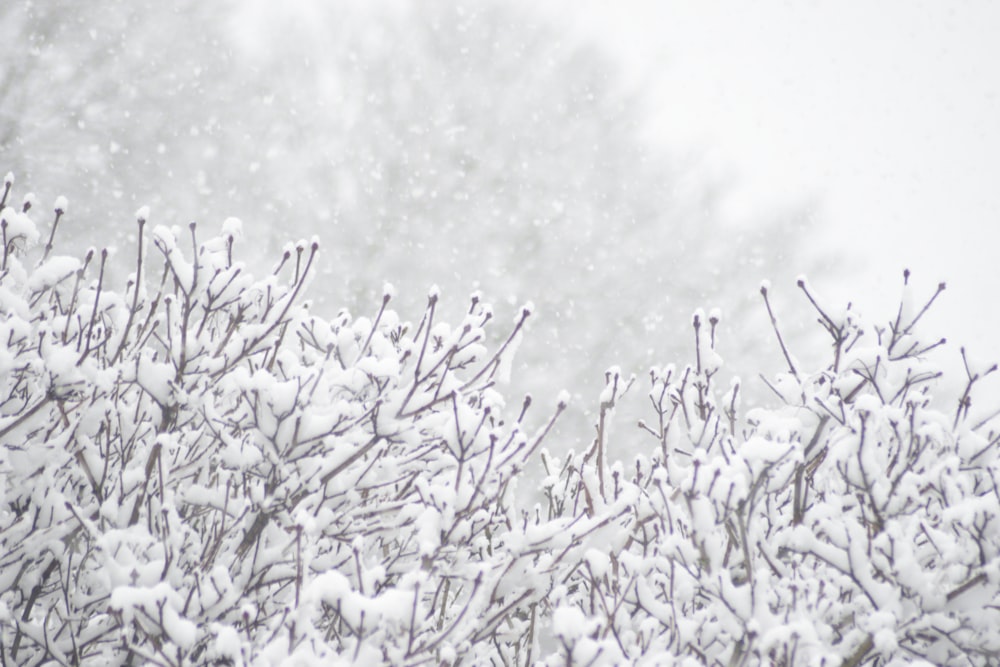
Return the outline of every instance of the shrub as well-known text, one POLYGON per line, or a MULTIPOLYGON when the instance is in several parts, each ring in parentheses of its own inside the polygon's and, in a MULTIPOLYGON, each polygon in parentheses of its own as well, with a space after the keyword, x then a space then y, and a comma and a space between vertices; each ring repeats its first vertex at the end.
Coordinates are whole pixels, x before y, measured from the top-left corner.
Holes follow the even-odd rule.
POLYGON ((996 420, 971 415, 969 396, 986 371, 967 366, 967 389, 952 414, 935 407, 930 390, 939 373, 927 355, 945 341, 921 342, 915 327, 926 309, 900 311, 888 327, 866 326, 851 308, 833 314, 799 283, 833 342, 830 364, 815 373, 802 368, 784 344, 765 286, 761 289, 789 370, 768 382, 780 405, 740 407, 740 384, 718 387, 717 315, 695 314, 695 364, 650 371, 649 454, 626 464, 611 459, 615 447, 642 431, 609 436, 615 406, 633 382, 609 370, 592 447, 576 454, 542 446, 566 403, 564 395, 536 429, 529 426, 530 398, 509 407, 495 384, 505 376, 531 310, 523 307, 503 342, 490 350, 484 332, 494 316, 476 295, 456 328, 439 321, 436 290, 416 324, 404 322, 390 309, 391 287, 371 318, 315 318, 301 297, 316 265, 316 242, 290 245, 270 274, 257 280, 234 257, 239 221, 227 220, 220 237, 199 241, 198 227, 147 229, 148 211, 138 211, 135 271, 120 291, 106 283, 108 252, 90 250, 82 260, 53 254, 55 233, 67 204, 60 199, 47 236, 32 221, 31 197, 18 209, 7 207, 13 179, 8 177, 3 195, 0 285, 0 664, 477 664, 514 665, 693 664, 995 664, 1000 656, 999 498, 996 420), (533 489, 524 473, 540 463, 543 481, 533 489))
MULTIPOLYGON (((777 409, 752 408, 738 417, 739 383, 721 390, 714 381, 720 361, 715 349, 716 319, 695 315, 696 363, 681 370, 670 366, 650 371, 653 423, 639 425, 656 439, 650 457, 639 457, 632 466, 602 466, 606 446, 601 427, 590 451, 545 463, 559 477, 548 489, 549 516, 611 516, 620 528, 614 541, 588 551, 571 578, 550 595, 555 617, 588 619, 554 628, 567 664, 663 664, 718 665, 885 665, 889 664, 986 665, 1000 661, 1000 501, 996 421, 969 416, 972 386, 997 367, 976 371, 966 361, 966 390, 951 415, 933 407, 930 386, 940 375, 926 354, 946 341, 922 341, 915 326, 944 286, 917 312, 908 311, 909 296, 888 327, 865 327, 850 307, 837 314, 821 306, 803 279, 798 282, 832 340, 831 362, 818 372, 806 372, 787 350, 769 302, 766 283, 761 289, 789 370, 768 384, 782 403, 777 409)), ((602 420, 626 383, 612 373, 602 404, 602 420)))
POLYGON ((199 243, 196 228, 146 230, 147 211, 139 211, 137 269, 120 293, 103 282, 107 253, 90 251, 83 261, 49 254, 26 211, 5 208, 0 334, 5 342, 0 371, 0 495, 0 658, 19 665, 54 661, 65 664, 267 664, 285 659, 410 664, 530 653, 536 606, 549 586, 530 573, 542 561, 558 561, 580 520, 539 521, 513 508, 519 474, 556 416, 537 434, 522 425, 528 402, 509 412, 492 385, 531 310, 523 309, 506 344, 490 352, 481 345, 491 311, 475 297, 458 328, 434 321, 438 296, 433 293, 418 325, 403 324, 389 308, 390 288, 374 318, 318 320, 298 301, 316 260, 316 243, 289 247, 273 273, 257 281, 232 256, 239 225, 230 220, 222 237, 199 243))

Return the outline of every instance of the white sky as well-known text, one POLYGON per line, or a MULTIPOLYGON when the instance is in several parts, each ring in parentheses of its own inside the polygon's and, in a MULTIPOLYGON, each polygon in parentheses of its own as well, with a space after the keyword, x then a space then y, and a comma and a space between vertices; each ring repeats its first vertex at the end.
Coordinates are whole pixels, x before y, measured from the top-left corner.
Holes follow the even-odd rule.
POLYGON ((904 0, 861 2, 762 0, 753 3, 683 2, 671 0, 592 1, 590 21, 631 62, 633 71, 650 75, 655 102, 657 135, 676 151, 708 153, 711 163, 732 169, 740 181, 729 208, 738 213, 815 194, 821 203, 822 236, 815 241, 843 250, 854 265, 831 279, 810 281, 822 294, 841 300, 853 299, 868 316, 881 315, 897 301, 903 267, 913 269, 916 286, 929 295, 941 279, 949 284, 930 323, 931 333, 968 346, 979 357, 1000 359, 1000 165, 1000 4, 986 0, 923 3, 904 0))

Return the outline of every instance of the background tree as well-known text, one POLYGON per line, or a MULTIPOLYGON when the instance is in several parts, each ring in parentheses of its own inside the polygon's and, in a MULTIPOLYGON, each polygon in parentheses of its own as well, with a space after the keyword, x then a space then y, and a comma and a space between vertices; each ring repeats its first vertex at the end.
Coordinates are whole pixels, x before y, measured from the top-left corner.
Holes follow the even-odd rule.
MULTIPOLYGON (((377 297, 385 280, 402 285, 400 304, 413 307, 432 283, 456 297, 476 287, 495 303, 512 306, 530 298, 538 305, 534 336, 518 361, 540 369, 519 390, 546 393, 569 387, 584 406, 600 391, 601 371, 614 362, 640 374, 655 358, 672 357, 687 344, 690 312, 705 303, 731 313, 751 304, 759 278, 803 270, 787 263, 803 222, 802 215, 781 213, 751 229, 727 226, 713 210, 716 188, 691 181, 688 169, 642 144, 643 117, 640 91, 624 89, 615 61, 524 3, 433 1, 414 8, 391 2, 258 4, 198 3, 8 3, 1 11, 11 66, 3 85, 12 101, 0 133, 11 167, 47 190, 65 182, 71 201, 92 202, 75 208, 67 235, 108 233, 125 238, 132 228, 101 213, 105 202, 121 197, 123 217, 138 204, 150 204, 159 221, 244 217, 260 251, 274 249, 287 233, 321 236, 329 249, 314 296, 321 311, 331 303, 357 309, 377 297)), ((587 419, 567 420, 585 434, 587 419)))

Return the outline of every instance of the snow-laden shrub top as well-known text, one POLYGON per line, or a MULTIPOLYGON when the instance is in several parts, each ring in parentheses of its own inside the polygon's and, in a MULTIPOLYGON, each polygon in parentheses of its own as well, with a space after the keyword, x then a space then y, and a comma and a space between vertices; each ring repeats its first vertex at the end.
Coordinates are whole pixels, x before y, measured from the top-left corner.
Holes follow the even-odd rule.
MULTIPOLYGON (((940 374, 924 355, 946 341, 922 342, 913 330, 924 311, 910 311, 908 297, 891 325, 865 328, 850 308, 836 316, 819 305, 805 281, 798 282, 833 341, 832 360, 825 369, 807 373, 787 350, 776 322, 774 327, 789 370, 768 383, 783 403, 778 409, 751 408, 738 417, 738 383, 723 391, 716 387, 715 320, 707 333, 701 316, 695 315, 696 364, 680 370, 671 366, 651 371, 653 422, 639 425, 656 439, 648 457, 640 457, 629 466, 599 464, 606 445, 599 436, 589 452, 545 464, 558 473, 548 490, 551 516, 571 515, 583 506, 587 515, 612 515, 620 529, 613 544, 587 553, 567 585, 556 587, 550 597, 555 619, 577 616, 587 622, 553 626, 572 663, 729 665, 996 664, 1000 656, 1000 503, 996 421, 969 418, 970 392, 980 377, 997 369, 967 370, 967 389, 951 415, 933 408, 929 387, 940 374)), ((614 403, 613 389, 603 406, 614 403)))
POLYGON ((866 326, 850 308, 832 314, 800 283, 833 341, 830 364, 812 372, 794 360, 771 313, 789 371, 768 381, 781 405, 740 407, 740 383, 718 388, 717 315, 695 314, 695 363, 650 372, 651 415, 637 429, 609 431, 616 402, 634 383, 610 369, 591 448, 569 453, 545 439, 566 401, 560 396, 536 430, 528 427, 529 399, 508 404, 495 383, 508 372, 531 308, 520 310, 504 342, 492 350, 483 343, 493 315, 476 295, 457 327, 438 321, 436 290, 414 325, 390 311, 391 287, 370 318, 315 318, 300 298, 317 262, 317 243, 290 245, 271 274, 256 279, 233 257, 240 223, 228 220, 220 237, 202 240, 196 227, 147 229, 148 210, 138 211, 136 270, 121 288, 107 283, 108 252, 90 250, 81 258, 58 254, 54 238, 66 201, 45 234, 34 224, 32 198, 10 208, 12 177, 3 194, 0 305, 0 660, 5 664, 139 664, 728 665, 995 664, 1000 656, 1000 500, 995 422, 970 417, 970 392, 986 370, 968 369, 968 391, 950 413, 937 408, 929 391, 938 374, 927 353, 944 342, 922 343, 915 326, 925 310, 904 307, 887 327, 866 326), (616 441, 644 438, 648 454, 628 463, 615 460, 616 441))
MULTIPOLYGON (((83 261, 36 252, 34 225, 18 212, 16 238, 8 234, 2 281, 2 409, 0 607, 3 645, 14 661, 34 662, 46 656, 70 663, 145 661, 169 664, 212 661, 270 663, 292 656, 376 663, 408 663, 468 654, 495 641, 522 642, 529 624, 513 615, 544 597, 548 583, 529 574, 542 555, 559 551, 590 524, 573 518, 547 523, 545 531, 512 510, 518 476, 542 437, 521 427, 527 402, 510 416, 492 384, 510 346, 488 352, 480 342, 492 312, 474 296, 464 321, 455 328, 435 320, 436 293, 416 327, 403 323, 388 309, 389 289, 375 318, 318 320, 296 301, 314 266, 317 244, 290 247, 272 274, 257 280, 231 258, 236 229, 219 238, 199 243, 195 228, 145 231, 147 211, 139 211, 137 271, 119 293, 103 282, 107 254, 90 252, 83 261)), ((509 339, 517 337, 529 312, 525 308, 509 339)))

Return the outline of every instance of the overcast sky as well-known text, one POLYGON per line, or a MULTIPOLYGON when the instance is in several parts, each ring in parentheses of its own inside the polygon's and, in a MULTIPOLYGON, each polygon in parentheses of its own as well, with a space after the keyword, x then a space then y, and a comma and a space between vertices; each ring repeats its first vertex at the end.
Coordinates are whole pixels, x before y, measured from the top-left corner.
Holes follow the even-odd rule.
POLYGON ((630 64, 637 76, 647 76, 656 105, 656 136, 678 151, 705 152, 710 168, 734 172, 739 180, 728 206, 734 215, 815 194, 825 237, 817 240, 842 250, 856 267, 813 286, 832 297, 855 300, 869 316, 892 306, 903 266, 913 269, 917 286, 930 293, 941 279, 949 285, 931 325, 933 333, 967 345, 982 357, 1000 359, 1000 261, 1000 10, 1000 4, 982 0, 967 2, 793 2, 774 0, 741 3, 628 0, 627 4, 593 2, 594 26, 630 64))

